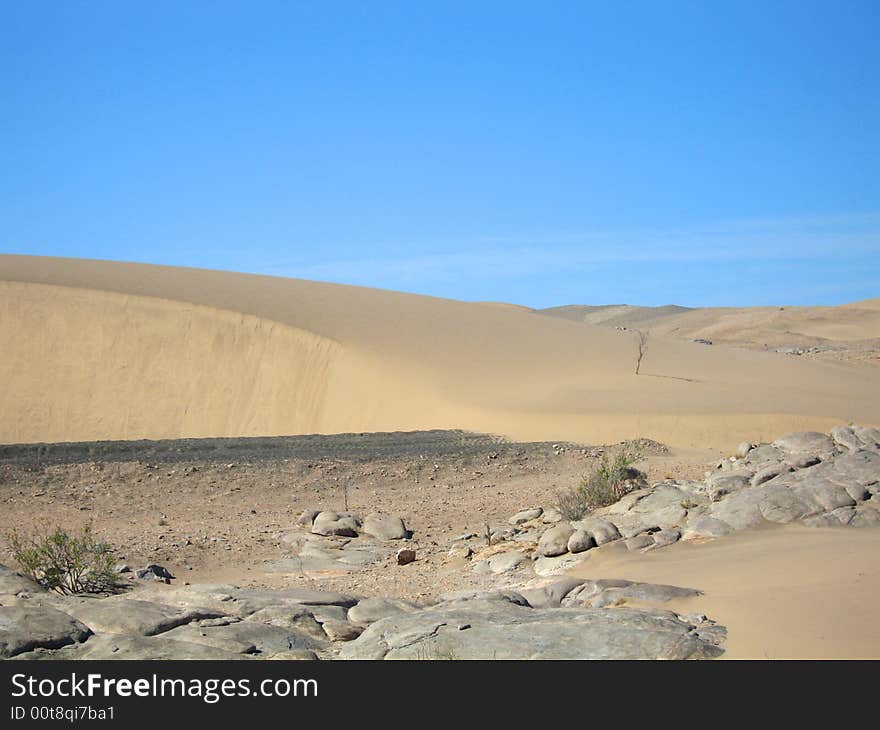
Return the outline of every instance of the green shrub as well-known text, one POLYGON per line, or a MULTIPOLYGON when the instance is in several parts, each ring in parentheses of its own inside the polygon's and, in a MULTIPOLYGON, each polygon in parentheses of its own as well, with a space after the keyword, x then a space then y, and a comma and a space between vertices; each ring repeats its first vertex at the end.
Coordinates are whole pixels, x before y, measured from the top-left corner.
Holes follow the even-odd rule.
POLYGON ((114 566, 114 559, 109 545, 98 541, 93 534, 91 523, 87 523, 79 535, 71 534, 60 527, 48 532, 24 535, 16 530, 9 534, 8 541, 14 558, 24 572, 41 585, 62 594, 103 593, 115 591, 118 587, 114 566))
POLYGON ((642 457, 638 447, 627 443, 613 458, 609 458, 608 454, 604 454, 596 468, 583 478, 577 487, 562 491, 557 493, 557 508, 569 520, 580 519, 593 510, 613 504, 642 483, 644 475, 633 466, 642 457))

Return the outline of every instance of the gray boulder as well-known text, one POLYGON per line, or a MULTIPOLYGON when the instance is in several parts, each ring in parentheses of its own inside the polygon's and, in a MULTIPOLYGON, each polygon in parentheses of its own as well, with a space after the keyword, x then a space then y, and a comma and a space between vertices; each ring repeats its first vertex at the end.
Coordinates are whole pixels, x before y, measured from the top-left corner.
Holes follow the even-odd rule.
POLYGON ((330 536, 334 535, 348 537, 357 537, 358 533, 359 522, 354 516, 346 515, 341 515, 334 512, 325 511, 319 513, 315 518, 312 524, 311 532, 319 535, 330 536))
POLYGON ((401 518, 377 513, 374 513, 367 516, 364 521, 361 531, 378 539, 383 540, 393 540, 408 539, 411 535, 401 518))
POLYGON ((575 531, 570 524, 566 522, 562 522, 557 524, 544 532, 539 541, 536 551, 539 555, 547 557, 552 557, 564 554, 568 552, 568 540, 575 531))
POLYGON ((582 529, 574 530, 567 543, 568 552, 574 554, 584 552, 595 546, 596 544, 592 536, 586 531, 582 529))
POLYGON ((567 576, 561 578, 547 579, 538 579, 527 584, 521 588, 519 592, 527 601, 532 608, 550 608, 559 607, 564 599, 570 592, 584 583, 584 579, 567 576))
POLYGON ((554 608, 546 609, 528 608, 501 601, 472 600, 437 606, 384 619, 373 624, 356 640, 343 646, 339 656, 348 659, 677 659, 716 657, 723 652, 720 646, 697 636, 695 627, 671 613, 624 608, 615 610, 554 608))
POLYGON ((782 437, 773 442, 772 446, 789 454, 798 453, 806 453, 818 455, 831 455, 836 453, 834 441, 826 434, 815 432, 797 432, 782 437))
POLYGON ((298 524, 307 527, 311 527, 315 519, 320 512, 320 510, 314 509, 307 509, 302 512, 297 521, 298 524))
POLYGON ((730 525, 719 519, 706 515, 701 515, 692 522, 689 522, 682 535, 682 539, 687 541, 713 539, 730 534, 733 530, 730 525))
POLYGON ((67 645, 85 641, 92 633, 89 628, 68 614, 47 606, 17 606, 0 606, 0 658, 12 657, 38 648, 57 649, 67 645))

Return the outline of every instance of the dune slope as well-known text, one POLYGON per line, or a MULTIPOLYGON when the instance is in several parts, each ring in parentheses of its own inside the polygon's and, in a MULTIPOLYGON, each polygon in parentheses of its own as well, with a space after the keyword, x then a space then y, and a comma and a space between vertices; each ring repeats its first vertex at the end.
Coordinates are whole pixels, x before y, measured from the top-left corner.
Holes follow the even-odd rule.
POLYGON ((606 442, 642 435, 680 446, 727 449, 741 440, 769 439, 786 430, 827 427, 850 420, 874 424, 880 411, 877 369, 798 360, 769 353, 706 346, 656 336, 651 339, 639 376, 634 374, 636 344, 632 333, 541 316, 527 310, 284 278, 138 264, 20 256, 0 257, 0 442, 22 442, 458 428, 492 432, 516 438, 606 442))

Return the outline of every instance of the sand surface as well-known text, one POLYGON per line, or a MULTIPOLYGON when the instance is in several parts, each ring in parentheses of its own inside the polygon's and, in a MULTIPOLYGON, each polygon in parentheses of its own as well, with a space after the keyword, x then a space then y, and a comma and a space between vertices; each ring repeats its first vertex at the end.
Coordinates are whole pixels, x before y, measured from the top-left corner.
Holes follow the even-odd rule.
POLYGON ((791 430, 824 430, 847 421, 876 424, 880 406, 880 369, 851 363, 819 362, 726 346, 709 347, 657 334, 651 338, 639 375, 634 374, 636 343, 632 332, 542 316, 522 308, 469 303, 363 288, 225 272, 42 257, 0 256, 0 443, 293 434, 457 428, 499 434, 521 440, 565 440, 604 444, 642 435, 680 448, 731 449, 741 440, 767 440, 791 430))
POLYGON ((706 614, 729 629, 724 659, 757 659, 880 658, 880 628, 875 617, 880 594, 880 531, 875 529, 817 528, 791 525, 769 527, 736 533, 715 541, 699 544, 681 542, 661 550, 635 554, 615 543, 594 552, 573 574, 591 578, 620 578, 697 588, 705 592, 703 596, 660 604, 675 611, 706 614))

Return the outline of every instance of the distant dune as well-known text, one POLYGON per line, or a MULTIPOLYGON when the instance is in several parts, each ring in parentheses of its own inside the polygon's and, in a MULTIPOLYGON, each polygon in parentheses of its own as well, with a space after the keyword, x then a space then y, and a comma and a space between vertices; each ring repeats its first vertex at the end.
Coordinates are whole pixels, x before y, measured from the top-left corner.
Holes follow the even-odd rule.
POLYGON ((789 306, 725 308, 688 308, 671 305, 656 307, 643 307, 627 305, 599 306, 573 305, 536 310, 542 314, 590 324, 638 328, 656 335, 692 339, 701 338, 731 344, 740 344, 755 348, 804 347, 845 344, 852 346, 872 346, 880 350, 880 300, 875 299, 838 306, 789 306))
MULTIPOLYGON (((683 447, 729 449, 740 440, 768 440, 783 432, 807 428, 824 430, 848 420, 876 425, 880 408, 880 369, 840 363, 826 363, 720 346, 709 347, 672 338, 665 325, 653 327, 641 375, 634 375, 636 343, 632 332, 544 316, 520 307, 492 306, 341 285, 214 271, 60 258, 0 256, 0 443, 348 432, 456 428, 495 433, 515 438, 609 442, 642 435, 683 447)), ((852 306, 810 326, 813 336, 826 338, 837 333, 878 336, 865 312, 880 316, 877 305, 852 306)), ((666 320, 693 317, 692 331, 723 332, 729 319, 700 324, 700 309, 664 314, 666 320)), ((782 325, 772 318, 759 326, 774 331, 782 325)))

